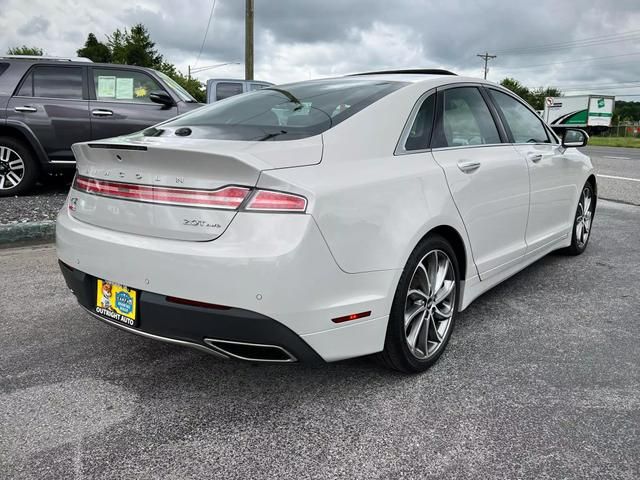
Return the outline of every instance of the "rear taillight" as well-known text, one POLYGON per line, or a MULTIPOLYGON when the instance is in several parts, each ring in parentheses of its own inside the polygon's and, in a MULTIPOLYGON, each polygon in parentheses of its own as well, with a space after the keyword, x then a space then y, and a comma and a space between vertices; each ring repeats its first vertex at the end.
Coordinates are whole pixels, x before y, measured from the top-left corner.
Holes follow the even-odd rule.
POLYGON ((264 190, 257 190, 251 198, 245 209, 249 211, 266 211, 289 212, 305 212, 307 201, 304 197, 288 193, 264 190))
POLYGON ((238 210, 249 196, 251 197, 243 209, 248 211, 265 212, 305 212, 307 204, 306 198, 295 194, 266 190, 253 190, 247 187, 229 186, 214 190, 209 190, 182 188, 175 188, 151 185, 142 185, 104 180, 81 176, 76 176, 73 185, 75 190, 105 197, 136 201, 157 204, 188 206, 202 208, 238 210))
POLYGON ((208 190, 175 188, 132 184, 128 183, 107 181, 78 176, 74 183, 74 189, 101 196, 151 203, 221 209, 237 209, 243 202, 250 190, 249 188, 231 186, 215 190, 208 190))

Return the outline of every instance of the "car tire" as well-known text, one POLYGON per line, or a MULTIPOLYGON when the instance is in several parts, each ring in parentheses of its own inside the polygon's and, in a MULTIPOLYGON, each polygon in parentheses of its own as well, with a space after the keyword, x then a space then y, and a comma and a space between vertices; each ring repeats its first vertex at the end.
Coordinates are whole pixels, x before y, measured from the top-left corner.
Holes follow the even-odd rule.
POLYGON ((39 170, 38 165, 30 148, 24 142, 12 137, 0 137, 0 197, 19 195, 24 193, 33 187, 39 176, 39 170))
POLYGON ((460 291, 459 266, 454 250, 446 239, 439 235, 430 235, 421 241, 411 254, 398 283, 389 318, 384 349, 378 356, 387 367, 407 373, 416 373, 423 372, 435 363, 445 349, 451 335, 458 309, 460 291))
POLYGON ((580 195, 577 206, 572 229, 572 236, 571 245, 562 251, 565 253, 574 256, 582 254, 586 250, 590 237, 591 229, 595 212, 596 198, 593 186, 589 181, 584 186, 580 195), (586 215, 582 214, 586 211, 586 215))

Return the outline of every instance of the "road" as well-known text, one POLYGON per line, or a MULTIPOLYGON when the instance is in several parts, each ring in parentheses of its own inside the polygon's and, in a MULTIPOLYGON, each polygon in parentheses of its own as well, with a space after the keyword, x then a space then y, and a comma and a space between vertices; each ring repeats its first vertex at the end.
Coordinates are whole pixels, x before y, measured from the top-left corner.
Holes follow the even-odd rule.
POLYGON ((157 479, 218 478, 237 479, 310 478, 597 478, 640 479, 640 207, 601 201, 595 218, 593 236, 587 252, 578 258, 551 254, 477 300, 459 318, 448 349, 438 363, 422 376, 405 376, 384 369, 368 358, 317 366, 270 366, 221 361, 207 354, 136 337, 91 319, 79 309, 58 272, 53 246, 0 250, 0 470, 2 478, 55 479, 66 478, 157 479))
POLYGON ((599 193, 601 197, 621 202, 640 205, 640 149, 630 148, 604 147, 589 147, 580 150, 590 156, 598 175, 599 193))

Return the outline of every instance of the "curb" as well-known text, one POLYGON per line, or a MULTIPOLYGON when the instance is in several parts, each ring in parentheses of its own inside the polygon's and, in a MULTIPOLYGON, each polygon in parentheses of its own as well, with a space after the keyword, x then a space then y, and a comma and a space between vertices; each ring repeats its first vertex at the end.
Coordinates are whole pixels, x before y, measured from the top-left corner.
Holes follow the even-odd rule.
POLYGON ((55 235, 55 220, 48 220, 46 221, 20 223, 5 225, 0 225, 0 247, 9 244, 27 242, 53 242, 55 235))

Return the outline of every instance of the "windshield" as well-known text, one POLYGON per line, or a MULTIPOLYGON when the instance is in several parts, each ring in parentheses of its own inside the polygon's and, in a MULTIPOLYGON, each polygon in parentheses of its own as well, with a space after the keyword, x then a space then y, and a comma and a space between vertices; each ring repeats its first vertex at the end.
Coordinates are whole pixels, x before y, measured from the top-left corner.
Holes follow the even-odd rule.
MULTIPOLYGON (((158 126, 158 128, 184 126, 203 127, 205 138, 233 140, 290 140, 316 135, 327 130, 388 94, 402 87, 406 83, 399 82, 364 79, 342 78, 338 79, 319 80, 279 86, 272 86, 255 92, 238 95, 204 107, 158 126)), ((158 134, 156 129, 148 134, 158 134)))
POLYGON ((157 73, 164 81, 178 96, 182 101, 190 103, 197 103, 197 101, 181 86, 171 78, 165 74, 161 72, 157 71, 157 73))

